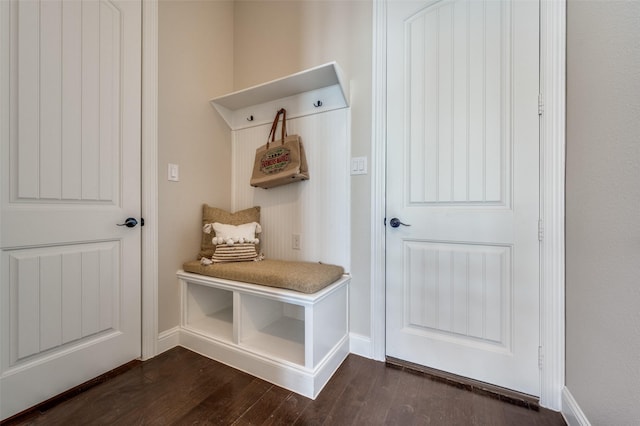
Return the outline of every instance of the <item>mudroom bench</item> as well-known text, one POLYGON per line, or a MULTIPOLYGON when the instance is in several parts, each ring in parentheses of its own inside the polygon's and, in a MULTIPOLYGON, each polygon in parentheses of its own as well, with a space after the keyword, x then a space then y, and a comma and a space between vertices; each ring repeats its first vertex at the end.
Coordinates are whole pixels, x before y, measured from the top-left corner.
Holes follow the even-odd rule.
POLYGON ((258 262, 246 262, 242 265, 215 265, 203 266, 196 262, 189 262, 177 274, 181 289, 181 346, 310 398, 315 398, 349 353, 348 326, 348 286, 351 276, 330 269, 305 262, 264 261, 258 262), (280 287, 298 287, 298 291, 280 287), (255 284, 266 280, 267 284, 255 284))

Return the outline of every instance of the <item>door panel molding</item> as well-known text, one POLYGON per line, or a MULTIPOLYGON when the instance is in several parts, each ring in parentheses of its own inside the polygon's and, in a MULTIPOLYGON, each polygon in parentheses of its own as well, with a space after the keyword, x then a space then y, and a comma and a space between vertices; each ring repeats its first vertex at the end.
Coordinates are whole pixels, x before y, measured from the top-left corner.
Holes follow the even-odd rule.
POLYGON ((430 4, 407 20, 403 26, 407 45, 403 56, 406 99, 408 104, 405 128, 409 128, 405 169, 412 178, 407 180, 407 200, 412 204, 434 204, 509 205, 511 180, 510 158, 513 121, 511 116, 513 84, 516 69, 513 65, 511 30, 513 19, 510 3, 459 2, 448 0, 430 4))
MULTIPOLYGON (((564 382, 564 242, 565 96, 566 0, 553 2, 540 2, 541 26, 540 33, 541 89, 544 102, 544 111, 541 121, 541 219, 544 225, 544 237, 541 244, 541 354, 544 360, 541 372, 541 390, 540 405, 558 411, 561 407, 564 382)), ((372 286, 371 309, 371 342, 373 358, 381 361, 385 359, 385 228, 382 223, 385 217, 386 163, 386 41, 387 0, 373 2, 373 90, 371 171, 372 175, 372 227, 371 266, 372 286)))
POLYGON ((81 339, 119 330, 122 320, 115 301, 119 300, 124 283, 120 281, 118 286, 110 288, 109 283, 120 274, 117 260, 120 256, 120 240, 95 243, 21 249, 3 252, 3 269, 8 269, 10 278, 9 287, 10 310, 12 314, 9 333, 10 339, 13 343, 8 359, 3 359, 2 370, 11 375, 10 368, 44 357, 54 349, 72 346, 81 339))
POLYGON ((404 329, 413 334, 421 334, 430 338, 507 354, 511 353, 512 314, 512 246, 505 245, 432 241, 424 240, 404 240, 403 245, 405 263, 403 280, 405 311, 404 329), (416 300, 427 300, 427 310, 422 310, 416 300), (474 299, 479 299, 481 303, 473 304, 474 299))

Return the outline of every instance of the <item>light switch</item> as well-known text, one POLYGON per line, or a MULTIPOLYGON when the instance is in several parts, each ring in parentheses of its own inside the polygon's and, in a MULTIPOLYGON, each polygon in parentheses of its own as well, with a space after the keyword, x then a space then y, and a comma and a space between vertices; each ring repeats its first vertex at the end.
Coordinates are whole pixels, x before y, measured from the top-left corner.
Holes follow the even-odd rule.
POLYGON ((356 175, 367 174, 367 157, 353 157, 351 160, 351 175, 356 175))
POLYGON ((168 165, 168 180, 171 181, 179 181, 179 165, 170 163, 168 165))

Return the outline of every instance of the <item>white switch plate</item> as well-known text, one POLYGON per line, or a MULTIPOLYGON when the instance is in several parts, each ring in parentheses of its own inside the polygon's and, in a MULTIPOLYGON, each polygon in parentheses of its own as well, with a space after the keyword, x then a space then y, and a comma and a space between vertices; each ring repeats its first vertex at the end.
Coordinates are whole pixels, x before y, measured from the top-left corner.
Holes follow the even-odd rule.
POLYGON ((299 250, 301 249, 301 238, 300 234, 292 234, 292 249, 299 250))
POLYGON ((351 175, 358 175, 367 174, 367 157, 352 157, 351 162, 351 175))
POLYGON ((175 181, 175 182, 179 181, 179 165, 170 163, 168 165, 168 180, 171 181, 175 181))

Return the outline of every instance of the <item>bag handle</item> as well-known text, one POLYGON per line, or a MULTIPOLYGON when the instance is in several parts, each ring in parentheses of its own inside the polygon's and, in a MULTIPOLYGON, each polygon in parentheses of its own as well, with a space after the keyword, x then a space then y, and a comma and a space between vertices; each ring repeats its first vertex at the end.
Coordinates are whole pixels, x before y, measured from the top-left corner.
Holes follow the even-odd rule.
POLYGON ((283 108, 277 111, 277 112, 271 128, 266 145, 266 149, 269 149, 269 144, 275 142, 275 136, 277 129, 277 127, 279 120, 281 114, 283 118, 282 121, 281 132, 281 136, 282 144, 284 144, 285 137, 287 136, 286 125, 286 110, 283 108))

